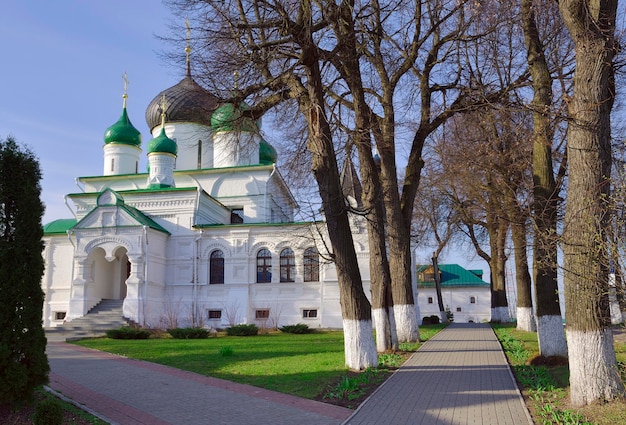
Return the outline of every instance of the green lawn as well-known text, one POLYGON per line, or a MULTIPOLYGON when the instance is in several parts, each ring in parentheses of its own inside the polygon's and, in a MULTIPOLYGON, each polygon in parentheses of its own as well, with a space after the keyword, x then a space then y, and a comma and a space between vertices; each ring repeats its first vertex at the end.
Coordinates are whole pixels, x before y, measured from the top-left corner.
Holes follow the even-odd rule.
MULTIPOLYGON (((329 390, 329 386, 339 381, 348 372, 345 365, 342 331, 324 331, 307 334, 298 335, 275 332, 263 335, 243 337, 232 337, 221 335, 207 339, 181 340, 166 338, 153 338, 145 340, 115 340, 106 338, 81 340, 75 343, 82 346, 117 354, 132 358, 153 362, 204 375, 256 386, 302 397, 312 399, 329 390)), ((441 325, 420 326, 421 339, 426 340, 444 327, 441 325)), ((405 351, 416 351, 420 344, 402 344, 401 349, 405 351)), ((395 359, 390 355, 385 355, 380 357, 393 368, 395 359)))
MULTIPOLYGON (((579 425, 584 424, 613 425, 626 423, 626 403, 622 401, 615 401, 610 403, 598 404, 576 409, 570 407, 568 402, 569 382, 569 372, 567 364, 558 366, 531 366, 527 363, 537 356, 539 352, 536 333, 515 330, 515 323, 506 325, 492 325, 504 349, 523 394, 527 405, 536 423, 547 425, 579 425)), ((616 356, 621 369, 623 378, 626 378, 626 343, 616 342, 615 346, 616 356)))
POLYGON ((307 398, 312 398, 322 392, 326 384, 345 372, 343 348, 343 332, 324 332, 301 335, 273 333, 251 337, 235 337, 221 336, 204 339, 187 340, 165 339, 131 340, 95 339, 78 341, 79 345, 142 360, 153 362, 205 375, 288 393, 307 398))

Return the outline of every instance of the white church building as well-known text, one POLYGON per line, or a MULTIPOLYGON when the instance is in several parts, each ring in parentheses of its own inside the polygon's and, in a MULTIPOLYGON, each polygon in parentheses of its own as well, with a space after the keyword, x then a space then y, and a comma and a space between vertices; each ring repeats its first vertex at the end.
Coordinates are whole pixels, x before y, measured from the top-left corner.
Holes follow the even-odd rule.
MULTIPOLYGON (((243 105, 238 107, 221 101, 194 81, 187 59, 187 74, 179 83, 159 93, 146 108, 146 119, 152 138, 143 149, 141 135, 127 115, 125 92, 121 118, 104 132, 102 174, 76 178, 82 191, 65 195, 75 217, 53 221, 44 226, 44 248, 45 270, 41 283, 45 294, 43 321, 44 327, 55 327, 84 316, 105 300, 122 306, 122 316, 142 326, 164 328, 194 326, 220 328, 241 323, 254 323, 266 328, 305 322, 311 328, 342 328, 337 275, 334 264, 324 261, 328 256, 324 222, 295 222, 298 205, 276 165, 277 154, 274 148, 261 137, 260 124, 242 116, 243 105), (142 154, 148 155, 148 172, 140 172, 138 165, 142 154)), ((369 297, 369 256, 365 218, 353 216, 351 226, 365 291, 369 297)), ((358 178, 349 160, 342 175, 347 201, 353 203, 360 193, 358 178)), ((417 298, 417 280, 414 276, 414 290, 420 309, 428 310, 427 298, 417 298)))
MULTIPOLYGON (((77 178, 81 192, 68 194, 66 200, 75 214, 74 218, 53 221, 44 226, 44 256, 46 267, 42 282, 45 298, 43 317, 45 327, 54 327, 85 315, 103 300, 119 300, 123 305, 123 317, 148 327, 197 326, 223 327, 240 323, 255 323, 264 326, 304 323, 313 328, 340 328, 342 324, 335 265, 322 260, 328 257, 321 239, 325 231, 323 223, 293 221, 298 205, 276 166, 276 150, 260 136, 259 123, 242 117, 240 108, 225 104, 195 82, 187 65, 187 74, 179 83, 159 93, 147 107, 146 118, 152 137, 143 150, 141 135, 132 124, 126 111, 126 93, 120 119, 105 131, 102 174, 77 178), (147 155, 149 172, 140 172, 138 166, 142 153, 147 155)), ((368 249, 365 223, 354 217, 352 229, 366 291, 369 295, 368 249)))

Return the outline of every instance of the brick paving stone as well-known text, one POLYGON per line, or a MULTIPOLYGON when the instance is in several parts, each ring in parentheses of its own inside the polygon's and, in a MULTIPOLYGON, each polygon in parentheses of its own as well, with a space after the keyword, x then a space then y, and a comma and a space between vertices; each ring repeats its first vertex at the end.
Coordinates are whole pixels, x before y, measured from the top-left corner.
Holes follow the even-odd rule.
POLYGON ((355 411, 263 389, 204 376, 152 363, 134 360, 54 341, 48 343, 47 352, 51 368, 50 387, 113 424, 130 425, 200 424, 225 425, 233 424, 318 425, 385 425, 420 424, 429 425, 504 424, 527 425, 532 423, 497 339, 489 326, 482 324, 452 324, 427 342, 366 401, 355 411))
POLYGON ((400 425, 404 424, 419 425, 457 425, 490 424, 530 425, 532 421, 514 380, 501 347, 491 328, 485 324, 452 324, 429 340, 391 377, 345 421, 344 425, 400 425))

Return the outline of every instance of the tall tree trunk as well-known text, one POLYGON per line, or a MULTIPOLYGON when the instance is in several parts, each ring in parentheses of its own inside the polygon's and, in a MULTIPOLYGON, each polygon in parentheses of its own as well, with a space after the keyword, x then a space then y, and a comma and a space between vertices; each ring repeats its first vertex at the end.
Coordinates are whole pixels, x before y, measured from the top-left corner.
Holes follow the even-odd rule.
POLYGON ((319 56, 312 38, 310 25, 312 12, 310 2, 303 0, 302 7, 305 15, 303 20, 308 31, 303 34, 300 42, 303 47, 301 58, 307 77, 306 81, 307 95, 298 96, 299 106, 307 120, 309 136, 308 148, 312 156, 313 173, 318 184, 328 232, 333 252, 333 257, 337 271, 344 332, 344 344, 346 364, 350 369, 359 370, 377 366, 378 362, 373 334, 370 304, 363 290, 361 277, 349 223, 348 213, 344 201, 330 128, 324 109, 324 90, 319 65, 319 56))
POLYGON ((439 314, 441 323, 448 323, 447 315, 444 307, 441 288, 441 279, 439 271, 438 255, 436 251, 433 255, 432 260, 434 276, 437 298, 439 310, 439 314))
POLYGON ((541 356, 567 356, 567 346, 562 321, 557 280, 557 234, 556 236, 558 191, 554 176, 552 157, 552 149, 553 131, 550 117, 552 101, 551 78, 536 23, 536 15, 532 0, 521 0, 523 25, 527 52, 527 60, 532 78, 534 96, 531 105, 533 112, 533 181, 535 237, 533 247, 533 270, 535 286, 538 341, 541 356))
POLYGON ((570 380, 570 395, 572 404, 578 406, 625 396, 624 386, 621 381, 614 351, 608 296, 608 273, 609 263, 607 233, 610 215, 609 201, 611 165, 610 116, 615 93, 614 74, 612 64, 617 45, 614 38, 617 0, 610 0, 596 3, 580 0, 561 0, 558 5, 575 44, 576 60, 573 96, 569 104, 568 146, 569 182, 563 237, 564 275, 567 333, 569 352, 570 380))
MULTIPOLYGON (((388 140, 389 134, 393 135, 393 131, 383 129, 383 136, 379 141, 378 147, 381 159, 381 180, 387 220, 389 260, 392 283, 393 317, 399 342, 412 342, 419 341, 418 313, 413 291, 410 232, 410 220, 406 219, 402 212, 396 172, 394 140, 388 140)), ((393 124, 393 114, 386 115, 385 119, 393 124)))
POLYGON ((511 216, 512 239, 514 246, 514 259, 516 272, 517 300, 517 329, 532 332, 536 331, 536 323, 533 311, 531 278, 528 265, 526 230, 526 224, 520 220, 519 217, 527 217, 519 209, 515 209, 517 219, 511 216))
POLYGON ((506 289, 506 257, 505 248, 508 225, 505 220, 499 219, 494 233, 490 232, 490 236, 491 256, 489 264, 491 273, 491 283, 492 300, 491 308, 492 314, 491 321, 498 323, 507 323, 510 319, 506 289))
POLYGON ((333 26, 338 38, 343 41, 338 45, 338 55, 343 60, 335 62, 350 90, 355 118, 354 142, 358 153, 363 192, 361 201, 367 218, 368 238, 370 253, 370 277, 372 308, 376 330, 376 343, 378 352, 399 348, 395 328, 391 328, 390 310, 392 306, 390 269, 387 255, 382 191, 378 169, 374 160, 371 139, 371 112, 365 99, 357 49, 356 32, 352 15, 353 9, 350 2, 343 2, 338 6, 328 5, 327 12, 334 17, 333 26))

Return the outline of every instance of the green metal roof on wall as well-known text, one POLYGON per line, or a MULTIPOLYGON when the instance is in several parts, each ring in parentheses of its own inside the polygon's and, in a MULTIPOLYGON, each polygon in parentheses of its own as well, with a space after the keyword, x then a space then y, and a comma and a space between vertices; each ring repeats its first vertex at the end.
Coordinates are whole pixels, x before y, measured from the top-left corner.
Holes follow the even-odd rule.
MULTIPOLYGON (((440 264, 439 269, 441 273, 441 283, 442 287, 455 287, 478 286, 489 286, 489 284, 478 277, 477 275, 470 271, 465 269, 457 264, 440 264)), ((419 279, 419 274, 433 265, 422 265, 417 268, 418 278, 418 287, 427 288, 435 287, 434 282, 424 282, 419 279)))
POLYGON ((211 117, 211 126, 214 131, 237 131, 254 132, 258 131, 258 126, 251 118, 243 117, 241 112, 244 110, 249 109, 248 105, 242 102, 239 107, 235 107, 233 104, 229 103, 224 104, 217 108, 211 117))
POLYGON ((115 143, 116 144, 122 144, 139 147, 142 141, 141 134, 132 124, 128 116, 126 108, 124 107, 121 116, 117 122, 111 126, 105 131, 104 138, 105 144, 115 143))
POLYGON ((259 164, 273 164, 277 162, 277 152, 275 148, 265 140, 261 140, 259 147, 259 164))
POLYGON ((63 234, 67 234, 68 229, 69 230, 77 224, 77 220, 72 218, 73 219, 58 219, 44 225, 43 230, 44 235, 63 234))
POLYGON ((160 134, 149 142, 147 148, 148 154, 153 153, 168 153, 173 155, 177 155, 177 143, 166 135, 164 128, 161 128, 160 134))

